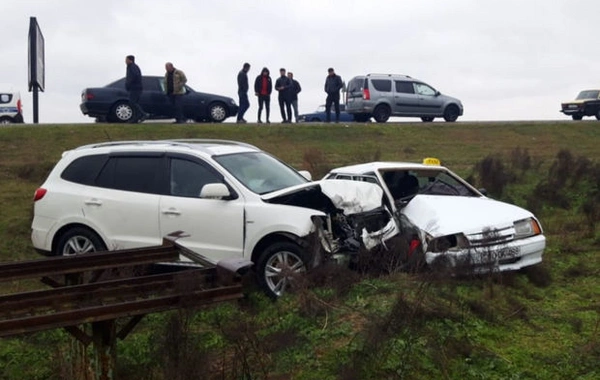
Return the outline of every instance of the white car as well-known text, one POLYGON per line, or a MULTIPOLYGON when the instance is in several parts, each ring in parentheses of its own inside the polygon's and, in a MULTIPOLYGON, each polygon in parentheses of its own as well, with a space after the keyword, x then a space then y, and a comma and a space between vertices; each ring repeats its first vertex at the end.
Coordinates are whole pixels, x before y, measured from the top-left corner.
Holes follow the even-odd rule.
POLYGON ((243 257, 254 262, 259 282, 271 296, 279 296, 285 289, 294 273, 303 272, 321 260, 354 255, 362 246, 373 246, 397 233, 391 213, 382 204, 382 189, 377 185, 343 181, 309 182, 309 173, 301 173, 256 147, 238 142, 218 140, 108 142, 84 146, 66 152, 34 195, 34 215, 31 235, 34 248, 47 254, 62 255, 159 245, 165 235, 181 229, 190 236, 182 241, 183 245, 215 261, 226 258, 243 257))
POLYGON ((19 92, 9 91, 2 92, 0 89, 0 124, 24 123, 22 108, 21 98, 19 92))
POLYGON ((428 265, 472 270, 479 272, 516 270, 542 262, 545 240, 540 222, 532 213, 522 208, 488 198, 457 175, 434 160, 434 165, 399 162, 374 162, 343 167, 332 170, 324 179, 343 179, 376 183, 381 185, 399 228, 405 232, 411 229, 415 231, 419 241, 410 243, 413 250, 418 244, 428 265))

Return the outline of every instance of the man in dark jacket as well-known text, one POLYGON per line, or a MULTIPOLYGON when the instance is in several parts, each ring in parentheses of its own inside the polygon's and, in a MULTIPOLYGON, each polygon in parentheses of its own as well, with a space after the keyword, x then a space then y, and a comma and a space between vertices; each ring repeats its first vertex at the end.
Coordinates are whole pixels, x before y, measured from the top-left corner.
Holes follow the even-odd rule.
POLYGON ((128 55, 125 60, 126 66, 126 75, 125 88, 129 95, 129 99, 133 112, 129 122, 135 123, 144 121, 148 116, 143 110, 139 104, 139 100, 143 89, 142 84, 142 77, 141 70, 135 62, 135 57, 132 55, 128 55))
POLYGON ((238 73, 237 80, 238 88, 239 104, 239 108, 237 116, 237 123, 246 123, 246 121, 243 117, 245 113, 249 108, 250 104, 249 105, 248 92, 249 86, 247 74, 250 68, 250 63, 244 63, 242 70, 238 73))
POLYGON ((287 75, 291 82, 290 93, 290 100, 291 106, 293 110, 296 123, 298 122, 298 95, 301 91, 301 87, 298 81, 294 79, 293 74, 292 72, 288 72, 287 75))
POLYGON ((277 80, 275 84, 275 88, 279 93, 278 99, 282 118, 282 123, 291 123, 291 107, 290 96, 291 82, 286 75, 286 69, 281 67, 280 72, 280 76, 277 80), (287 111, 287 117, 286 114, 286 109, 287 111))
POLYGON ((272 80, 268 68, 264 67, 261 72, 261 74, 256 77, 254 85, 255 94, 258 98, 258 117, 257 122, 262 124, 261 116, 262 110, 264 106, 266 113, 266 122, 270 123, 269 116, 270 118, 270 98, 272 90, 272 80))
POLYGON ((336 118, 336 122, 339 122, 340 110, 339 101, 340 103, 340 91, 343 86, 343 82, 341 77, 335 73, 334 68, 328 68, 328 75, 326 78, 324 89, 327 94, 326 103, 326 122, 331 122, 331 106, 333 102, 335 108, 336 118))

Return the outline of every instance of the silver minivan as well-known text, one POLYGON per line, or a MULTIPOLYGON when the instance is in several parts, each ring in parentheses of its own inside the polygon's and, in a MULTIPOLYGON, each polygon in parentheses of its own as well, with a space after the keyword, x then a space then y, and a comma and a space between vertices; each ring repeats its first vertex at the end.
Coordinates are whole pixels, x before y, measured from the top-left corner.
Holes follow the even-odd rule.
POLYGON ((410 117, 420 117, 423 122, 432 122, 435 117, 443 117, 446 122, 455 122, 459 116, 463 115, 463 106, 460 100, 443 94, 424 82, 406 75, 388 74, 368 74, 364 76, 357 76, 351 79, 346 88, 346 111, 354 115, 355 121, 367 121, 372 117, 379 123, 386 122, 391 116, 410 117))

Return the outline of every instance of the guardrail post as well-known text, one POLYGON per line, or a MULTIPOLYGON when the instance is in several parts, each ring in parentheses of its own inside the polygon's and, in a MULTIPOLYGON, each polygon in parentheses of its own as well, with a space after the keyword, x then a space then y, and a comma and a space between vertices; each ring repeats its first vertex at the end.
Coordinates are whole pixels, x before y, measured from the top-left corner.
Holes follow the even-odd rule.
POLYGON ((116 360, 116 329, 114 320, 108 320, 106 321, 96 322, 92 323, 92 331, 94 351, 95 370, 96 380, 113 380, 116 360))

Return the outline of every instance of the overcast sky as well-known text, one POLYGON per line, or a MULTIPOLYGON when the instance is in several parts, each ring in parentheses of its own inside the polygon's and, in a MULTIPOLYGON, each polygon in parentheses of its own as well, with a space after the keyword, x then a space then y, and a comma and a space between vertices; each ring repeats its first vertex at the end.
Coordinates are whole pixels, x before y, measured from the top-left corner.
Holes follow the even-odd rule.
MULTIPOLYGON (((334 67, 344 80, 371 72, 407 74, 422 80, 444 93, 462 99, 466 112, 460 120, 533 120, 566 119, 559 111, 560 102, 574 98, 580 89, 600 87, 600 51, 598 41, 599 0, 423 0, 414 1, 389 0, 219 0, 111 0, 93 1, 71 0, 1 0, 0 79, 3 88, 12 87, 22 93, 26 122, 32 122, 32 97, 27 88, 27 37, 30 17, 36 17, 45 39, 46 89, 39 97, 41 123, 92 122, 79 111, 80 93, 86 87, 103 86, 125 75, 124 56, 133 54, 144 75, 164 75, 164 62, 171 61, 187 75, 189 85, 196 90, 230 96, 237 99, 236 75, 245 61, 252 65, 249 75, 251 82, 265 65, 276 78, 280 66, 294 72, 303 89, 299 99, 300 113, 310 112, 325 101, 323 86, 328 67, 334 67)), ((251 107, 245 117, 250 121, 256 121, 257 102, 251 95, 251 107)), ((272 102, 273 121, 280 120, 277 105, 272 102)))

